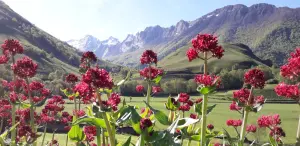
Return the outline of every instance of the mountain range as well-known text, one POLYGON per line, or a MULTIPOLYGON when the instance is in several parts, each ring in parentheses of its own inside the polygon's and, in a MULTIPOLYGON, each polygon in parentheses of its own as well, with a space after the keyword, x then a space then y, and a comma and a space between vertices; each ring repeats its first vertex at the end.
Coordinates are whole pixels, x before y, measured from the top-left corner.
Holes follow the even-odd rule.
POLYGON ((168 27, 162 27, 158 25, 148 27, 144 30, 135 34, 129 34, 122 42, 112 37, 106 40, 101 41, 92 36, 86 36, 82 39, 68 41, 69 44, 81 50, 92 50, 101 58, 112 61, 114 63, 127 66, 135 67, 139 65, 139 58, 135 56, 140 56, 143 51, 147 49, 151 49, 158 53, 160 61, 178 49, 190 44, 191 39, 199 33, 210 33, 216 35, 221 43, 241 43, 247 45, 254 53, 256 55, 263 60, 269 60, 276 66, 283 64, 286 60, 289 53, 295 49, 300 43, 300 8, 277 7, 269 4, 262 3, 260 4, 256 4, 248 7, 240 4, 227 6, 215 10, 193 21, 187 21, 181 20, 175 25, 168 27), (104 43, 111 41, 115 43, 109 44, 104 43))

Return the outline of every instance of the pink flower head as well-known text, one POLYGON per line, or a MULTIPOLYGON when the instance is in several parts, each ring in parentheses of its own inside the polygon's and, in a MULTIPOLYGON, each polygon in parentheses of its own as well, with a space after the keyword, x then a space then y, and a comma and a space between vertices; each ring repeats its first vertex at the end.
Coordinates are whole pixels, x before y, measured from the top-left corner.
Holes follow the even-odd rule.
POLYGON ((276 92, 278 96, 284 96, 284 97, 293 99, 298 100, 300 99, 300 93, 298 85, 290 85, 283 83, 279 83, 275 88, 275 92, 276 92))
POLYGON ((110 97, 107 102, 109 106, 110 105, 115 112, 117 109, 118 104, 121 102, 120 95, 116 93, 112 93, 110 97))
POLYGON ((140 76, 145 78, 148 79, 152 80, 153 79, 157 77, 158 76, 163 75, 163 70, 152 67, 148 67, 146 68, 142 69, 144 70, 140 70, 140 76), (150 73, 151 71, 151 75, 150 73))
POLYGON ((146 127, 147 128, 152 126, 152 121, 148 118, 142 118, 140 121, 140 127, 143 131, 146 127))
POLYGON ((147 50, 145 51, 144 51, 140 59, 141 64, 148 64, 155 63, 156 65, 157 61, 157 54, 155 53, 151 50, 147 50))
POLYGON ((0 57, 0 64, 4 64, 8 62, 9 61, 9 57, 5 56, 7 55, 3 55, 1 56, 0 57))
POLYGON ((291 54, 291 58, 288 59, 288 63, 282 66, 280 72, 282 76, 288 78, 293 79, 297 79, 298 75, 299 77, 300 71, 300 48, 296 48, 295 52, 292 52, 291 54))
POLYGON ((74 86, 73 90, 76 94, 77 91, 79 94, 79 95, 85 103, 90 103, 92 100, 94 96, 94 92, 91 86, 88 84, 84 82, 80 82, 78 83, 74 86))
POLYGON ((258 69, 253 69, 249 70, 249 71, 245 73, 244 78, 244 82, 247 84, 249 84, 256 88, 260 88, 260 89, 264 88, 265 84, 264 72, 258 69))
POLYGON ((4 44, 1 45, 2 50, 4 55, 7 56, 11 55, 13 56, 17 54, 22 54, 24 50, 24 49, 19 42, 19 41, 12 39, 9 39, 5 40, 4 44))
POLYGON ((114 86, 113 81, 109 74, 106 70, 95 67, 96 68, 92 68, 88 69, 86 73, 82 75, 82 81, 83 81, 88 84, 91 84, 97 88, 106 88, 110 89, 114 86))
POLYGON ((144 90, 144 86, 142 85, 137 85, 136 87, 136 91, 139 92, 143 92, 144 90))
POLYGON ((35 76, 38 65, 32 61, 33 60, 28 57, 23 57, 14 64, 12 65, 12 69, 14 73, 15 74, 21 78, 30 78, 34 76, 35 76))
POLYGON ((215 57, 219 59, 223 56, 223 53, 224 51, 221 46, 218 45, 218 41, 217 38, 210 34, 199 34, 195 37, 197 38, 192 39, 192 44, 194 49, 198 52, 211 52, 213 57, 215 57))
POLYGON ((96 62, 97 61, 97 57, 96 56, 93 52, 89 51, 85 52, 82 56, 81 61, 81 63, 88 61, 86 60, 96 62))
POLYGON ((240 120, 233 120, 231 119, 226 121, 227 126, 230 126, 237 127, 242 125, 242 120, 238 119, 240 120))
POLYGON ((212 75, 208 75, 200 74, 195 76, 195 80, 197 84, 201 84, 207 87, 210 87, 215 85, 219 86, 221 82, 220 81, 220 77, 212 75))
POLYGON ((255 133, 257 129, 258 128, 254 125, 248 125, 247 124, 246 131, 250 133, 250 132, 255 133))
POLYGON ((197 104, 202 102, 203 100, 203 98, 198 98, 195 102, 196 104, 197 102, 197 104))
POLYGON ((189 48, 187 52, 186 51, 186 55, 188 58, 188 59, 190 63, 191 61, 198 58, 199 56, 197 51, 193 48, 189 48))
POLYGON ((234 91, 233 94, 233 98, 238 99, 239 102, 246 104, 247 103, 249 98, 250 92, 248 89, 244 88, 241 89, 237 91, 234 91))
POLYGON ((190 96, 186 93, 180 93, 178 96, 178 101, 184 103, 188 103, 190 96))
POLYGON ((188 104, 184 104, 180 106, 179 109, 179 110, 183 111, 183 112, 191 110, 190 109, 190 105, 188 104))
POLYGON ((95 139, 94 138, 96 135, 97 129, 96 131, 96 126, 84 126, 83 130, 86 136, 86 140, 89 142, 91 142, 95 139))
POLYGON ((192 113, 190 114, 190 118, 195 119, 197 119, 197 115, 192 113))
POLYGON ((78 82, 78 77, 74 74, 71 73, 67 75, 66 78, 66 82, 69 83, 73 83, 78 82))
POLYGON ((240 108, 234 100, 230 105, 230 110, 237 111, 241 110, 242 108, 241 106, 240 108))
POLYGON ((152 86, 152 93, 158 93, 163 91, 161 87, 157 86, 152 86))
POLYGON ((273 127, 281 124, 281 120, 279 115, 277 114, 273 115, 271 115, 265 116, 263 115, 259 118, 258 118, 257 122, 260 128, 261 127, 273 127))
POLYGON ((208 124, 207 127, 209 130, 213 130, 214 129, 214 125, 210 124, 208 124))

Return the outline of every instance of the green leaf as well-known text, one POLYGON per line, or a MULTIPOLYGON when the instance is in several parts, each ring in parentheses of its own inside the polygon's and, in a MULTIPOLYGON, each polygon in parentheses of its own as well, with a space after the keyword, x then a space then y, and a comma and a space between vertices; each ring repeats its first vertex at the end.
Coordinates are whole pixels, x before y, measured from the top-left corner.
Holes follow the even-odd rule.
POLYGON ((23 108, 30 108, 31 106, 29 103, 21 102, 22 101, 15 103, 17 104, 21 104, 19 105, 23 108))
POLYGON ((87 111, 87 115, 91 117, 94 117, 94 115, 91 107, 89 106, 86 107, 87 111))
POLYGON ((218 104, 213 104, 215 105, 209 106, 207 108, 207 113, 208 115, 211 111, 212 113, 212 111, 216 106, 218 104))
POLYGON ((81 117, 75 120, 72 124, 73 125, 78 125, 82 123, 88 123, 93 125, 99 128, 106 128, 106 125, 104 120, 99 118, 86 116, 82 116, 84 117, 81 117))
MULTIPOLYGON (((194 108, 195 112, 196 112, 200 115, 202 115, 202 105, 200 102, 199 104, 195 104, 194 108)), ((212 111, 216 106, 218 104, 213 104, 215 105, 209 106, 207 108, 207 116, 211 111, 212 113, 212 111)))
POLYGON ((129 137, 128 138, 124 144, 119 143, 117 146, 130 146, 131 140, 131 136, 129 137))
MULTIPOLYGON (((72 141, 79 142, 83 141, 85 139, 85 135, 83 131, 80 129, 79 125, 73 125, 68 133, 69 140, 70 138, 72 141)), ((76 117, 74 115, 73 120, 73 122, 76 121, 76 117)))
POLYGON ((199 121, 199 119, 186 118, 182 118, 180 119, 179 119, 178 123, 177 128, 183 128, 193 124, 199 121))
POLYGON ((193 135, 189 138, 191 138, 191 140, 198 141, 198 143, 201 139, 201 135, 193 135))
POLYGON ((34 103, 34 107, 40 107, 44 105, 47 100, 46 96, 43 100, 35 104, 34 103))
POLYGON ((272 146, 278 146, 278 144, 274 138, 270 135, 269 136, 269 141, 272 146))
POLYGON ((170 125, 170 122, 168 120, 168 116, 163 112, 159 110, 157 110, 153 108, 148 104, 144 101, 145 105, 146 103, 146 106, 150 108, 150 110, 152 110, 155 117, 161 124, 166 125, 170 125))
POLYGON ((179 102, 177 102, 178 104, 176 105, 174 105, 171 99, 172 99, 171 96, 169 96, 167 102, 166 104, 165 102, 165 105, 168 110, 175 111, 179 108, 180 105, 179 105, 179 102))
POLYGON ((208 87, 202 87, 199 91, 202 95, 206 95, 212 93, 216 90, 216 86, 212 86, 208 87))
POLYGON ((227 130, 223 128, 224 132, 225 135, 227 140, 228 140, 229 144, 232 145, 234 144, 232 139, 230 135, 227 130))
POLYGON ((160 76, 158 76, 152 80, 153 82, 157 84, 160 83, 160 82, 162 78, 161 74, 160 76))

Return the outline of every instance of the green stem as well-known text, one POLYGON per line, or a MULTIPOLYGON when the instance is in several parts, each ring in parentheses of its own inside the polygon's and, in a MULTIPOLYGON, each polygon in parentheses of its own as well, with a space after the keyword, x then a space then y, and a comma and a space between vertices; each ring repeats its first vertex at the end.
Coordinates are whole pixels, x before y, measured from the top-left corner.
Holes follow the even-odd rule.
POLYGON ((4 122, 4 118, 1 119, 0 130, 0 134, 2 131, 4 122))
POLYGON ((53 132, 51 142, 52 143, 54 139, 55 133, 57 129, 56 128, 53 132))
POLYGON ((107 146, 109 145, 108 140, 109 142, 108 137, 105 137, 107 142, 107 146))
MULTIPOLYGON (((32 131, 36 132, 34 122, 34 106, 33 99, 32 99, 30 90, 29 90, 28 91, 28 95, 30 102, 30 126, 32 130, 32 131)), ((26 80, 28 88, 29 89, 29 81, 28 78, 26 80)), ((36 146, 37 144, 36 140, 33 144, 33 146, 36 146)))
POLYGON ((96 138, 97 136, 97 145, 100 146, 101 146, 101 132, 100 128, 97 128, 97 132, 96 130, 97 134, 96 138))
POLYGON ((105 136, 105 132, 102 128, 102 137, 103 145, 106 146, 105 136))
POLYGON ((296 146, 300 146, 300 114, 299 116, 298 126, 297 133, 296 146))
POLYGON ((146 101, 149 105, 151 93, 152 86, 151 88, 151 65, 149 64, 148 68, 149 66, 149 76, 148 83, 147 92, 146 101))
POLYGON ((139 146, 145 146, 145 134, 146 132, 145 131, 141 133, 143 134, 140 135, 140 140, 139 143, 140 141, 139 146))
POLYGON ((66 146, 68 146, 68 142, 69 138, 68 140, 68 135, 66 135, 66 146))
POLYGON ((41 146, 44 146, 44 141, 46 136, 47 124, 46 122, 43 133, 43 137, 41 146))
POLYGON ((202 107, 202 116, 201 131, 201 146, 205 146, 206 144, 206 127, 207 113, 206 115, 207 111, 207 104, 208 100, 207 97, 208 99, 207 95, 205 95, 203 96, 202 107))
POLYGON ((187 145, 187 146, 191 146, 191 140, 188 140, 187 145))
MULTIPOLYGON (((12 105, 12 126, 16 124, 16 113, 15 115, 16 111, 16 107, 13 103, 12 105)), ((13 130, 11 134, 11 138, 12 140, 11 145, 14 146, 16 145, 16 130, 13 130)))

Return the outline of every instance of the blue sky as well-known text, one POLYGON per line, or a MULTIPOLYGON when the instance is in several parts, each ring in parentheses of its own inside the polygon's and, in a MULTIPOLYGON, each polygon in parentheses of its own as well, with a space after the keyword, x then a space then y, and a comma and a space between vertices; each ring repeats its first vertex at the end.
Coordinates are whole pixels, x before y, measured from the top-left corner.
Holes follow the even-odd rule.
POLYGON ((181 19, 189 21, 194 20, 216 9, 227 5, 238 4, 244 4, 248 6, 258 3, 266 3, 273 4, 280 7, 285 6, 291 7, 293 8, 300 7, 300 0, 4 0, 11 8, 37 26, 56 37, 62 40, 77 39, 89 34, 97 37, 101 40, 107 39, 109 36, 113 36, 121 40, 122 40, 130 33, 135 33, 142 30, 148 26, 159 25, 164 27, 168 27, 175 24, 181 19))

